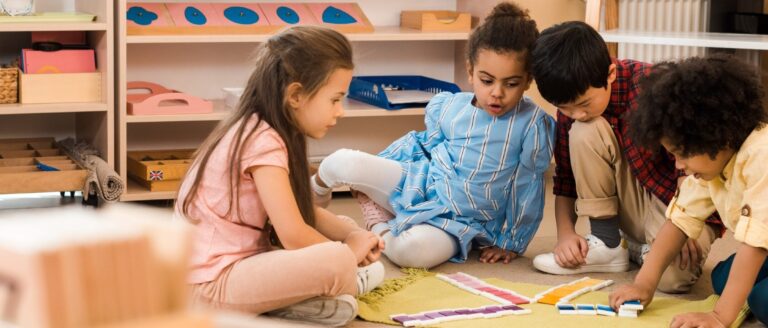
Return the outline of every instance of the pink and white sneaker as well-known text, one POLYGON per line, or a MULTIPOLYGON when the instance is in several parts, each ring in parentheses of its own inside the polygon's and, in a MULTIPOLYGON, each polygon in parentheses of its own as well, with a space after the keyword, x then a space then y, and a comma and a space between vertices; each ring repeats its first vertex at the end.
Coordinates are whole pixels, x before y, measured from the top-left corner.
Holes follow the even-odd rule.
POLYGON ((394 216, 393 214, 370 199, 366 194, 353 190, 352 189, 352 194, 356 199, 361 207, 366 229, 370 231, 374 225, 391 220, 394 216))

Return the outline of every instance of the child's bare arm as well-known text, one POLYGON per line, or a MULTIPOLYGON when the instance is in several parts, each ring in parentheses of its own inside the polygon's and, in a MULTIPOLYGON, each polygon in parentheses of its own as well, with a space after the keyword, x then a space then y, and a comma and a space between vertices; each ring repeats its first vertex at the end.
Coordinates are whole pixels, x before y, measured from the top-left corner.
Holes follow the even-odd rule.
POLYGON ((655 290, 664 271, 677 255, 688 237, 676 226, 668 219, 662 227, 657 236, 633 284, 622 286, 618 288, 609 295, 609 305, 615 309, 625 302, 631 300, 639 300, 642 304, 646 305, 651 302, 655 290))
POLYGON ((248 169, 258 190, 267 192, 259 192, 259 195, 276 233, 285 249, 298 249, 330 240, 304 222, 291 188, 288 173, 284 168, 273 166, 258 166, 248 169))
POLYGON ((364 230, 352 222, 348 222, 339 218, 337 215, 321 207, 315 207, 316 221, 316 229, 322 234, 331 240, 338 241, 344 241, 351 232, 364 230))

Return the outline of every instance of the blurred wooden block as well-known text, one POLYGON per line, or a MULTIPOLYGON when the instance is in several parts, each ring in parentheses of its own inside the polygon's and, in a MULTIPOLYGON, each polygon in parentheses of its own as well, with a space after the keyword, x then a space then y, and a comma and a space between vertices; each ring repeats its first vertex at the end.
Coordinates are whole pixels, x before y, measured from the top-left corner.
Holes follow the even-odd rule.
POLYGON ((178 222, 145 220, 127 210, 125 216, 72 213, 49 210, 45 211, 27 210, 23 216, 0 219, 0 296, 0 309, 8 309, 4 318, 21 327, 60 328, 105 327, 125 323, 130 325, 118 327, 210 327, 206 320, 186 315, 175 315, 186 309, 186 261, 190 244, 188 227, 178 222))
POLYGON ((467 32, 471 31, 471 27, 472 19, 471 14, 467 13, 451 11, 402 11, 400 26, 424 31, 437 32, 467 32))

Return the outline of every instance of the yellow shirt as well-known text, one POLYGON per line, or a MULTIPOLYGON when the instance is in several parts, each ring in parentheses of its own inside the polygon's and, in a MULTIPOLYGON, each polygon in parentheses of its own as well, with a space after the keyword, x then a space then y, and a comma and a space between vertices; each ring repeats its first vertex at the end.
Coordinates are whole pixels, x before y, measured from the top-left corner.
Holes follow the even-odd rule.
POLYGON ((707 181, 690 176, 683 181, 676 195, 671 201, 666 213, 667 217, 690 238, 698 238, 705 224, 705 220, 717 209, 725 226, 734 233, 735 239, 753 247, 768 249, 768 127, 752 132, 727 164, 718 178, 707 181))

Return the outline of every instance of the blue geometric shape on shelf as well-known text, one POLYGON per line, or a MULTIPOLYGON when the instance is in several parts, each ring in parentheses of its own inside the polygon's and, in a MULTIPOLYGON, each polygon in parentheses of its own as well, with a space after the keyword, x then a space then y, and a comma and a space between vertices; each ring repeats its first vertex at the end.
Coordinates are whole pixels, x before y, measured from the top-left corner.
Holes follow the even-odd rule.
POLYGON ((299 22, 300 18, 298 14, 292 9, 288 7, 282 6, 281 6, 277 8, 276 12, 279 18, 285 22, 285 23, 292 24, 296 24, 299 22))
POLYGON ((127 19, 136 23, 137 24, 146 26, 151 24, 154 20, 158 19, 158 15, 155 13, 147 10, 141 7, 131 7, 127 12, 127 19))
POLYGON ((186 8, 184 12, 186 20, 192 24, 197 25, 204 25, 207 21, 207 19, 203 13, 198 9, 194 7, 190 6, 186 8))
POLYGON ((356 19, 347 13, 333 6, 329 6, 324 10, 322 15, 322 19, 324 23, 335 24, 352 24, 357 23, 356 19))
POLYGON ((258 14, 254 11, 248 8, 238 6, 229 7, 224 10, 224 16, 230 21, 238 24, 245 25, 249 25, 254 24, 258 22, 260 18, 258 14))

